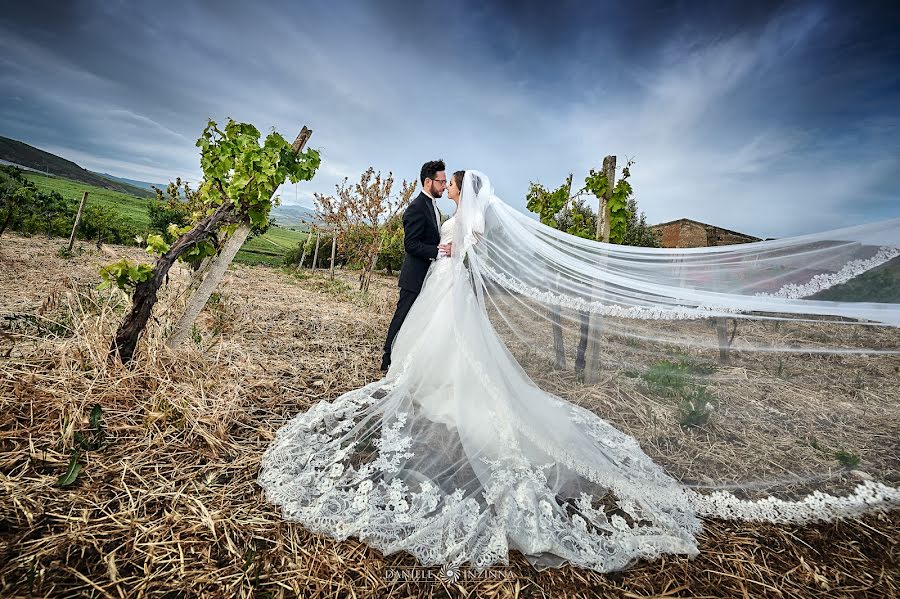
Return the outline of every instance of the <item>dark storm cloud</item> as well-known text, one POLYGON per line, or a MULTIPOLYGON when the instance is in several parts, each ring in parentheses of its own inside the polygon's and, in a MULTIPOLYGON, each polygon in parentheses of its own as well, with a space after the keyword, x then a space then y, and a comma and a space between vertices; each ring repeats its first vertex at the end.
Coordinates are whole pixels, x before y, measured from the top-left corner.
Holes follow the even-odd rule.
POLYGON ((343 176, 355 177, 369 165, 412 179, 423 160, 442 156, 451 168, 478 168, 490 174, 500 195, 519 207, 530 179, 558 185, 570 171, 581 177, 608 153, 636 158, 633 183, 651 222, 686 216, 765 236, 798 233, 898 215, 900 158, 900 19, 893 5, 816 2, 685 2, 579 3, 561 2, 317 2, 217 3, 30 2, 8 7, 0 18, 0 132, 74 159, 89 168, 150 181, 200 174, 194 142, 208 117, 221 121, 230 116, 292 137, 302 123, 316 130, 311 144, 323 150, 323 167, 313 182, 283 190, 285 200, 309 203, 311 191, 329 192, 343 176))

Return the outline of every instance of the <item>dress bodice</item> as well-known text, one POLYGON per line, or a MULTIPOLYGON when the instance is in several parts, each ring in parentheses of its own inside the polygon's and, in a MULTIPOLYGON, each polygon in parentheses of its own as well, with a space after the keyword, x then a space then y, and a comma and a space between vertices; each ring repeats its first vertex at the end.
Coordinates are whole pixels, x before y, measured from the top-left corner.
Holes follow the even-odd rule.
POLYGON ((445 244, 451 242, 453 237, 453 232, 455 220, 455 217, 450 217, 441 225, 440 232, 440 244, 445 244))

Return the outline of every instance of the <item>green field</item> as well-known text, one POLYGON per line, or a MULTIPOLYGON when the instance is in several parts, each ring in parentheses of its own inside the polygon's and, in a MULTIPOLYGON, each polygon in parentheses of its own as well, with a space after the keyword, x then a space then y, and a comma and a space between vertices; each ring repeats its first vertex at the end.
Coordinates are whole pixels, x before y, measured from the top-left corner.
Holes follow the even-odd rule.
POLYGON ((259 264, 280 265, 283 257, 287 251, 294 248, 306 238, 306 233, 280 227, 272 227, 264 235, 250 239, 242 247, 236 256, 236 260, 249 264, 259 264))
MULTIPOLYGON (((58 192, 65 197, 80 199, 83 192, 88 191, 88 203, 106 207, 115 211, 140 228, 145 228, 150 224, 147 212, 147 202, 152 201, 70 180, 31 172, 24 174, 41 190, 58 192)), ((286 251, 293 248, 306 238, 306 233, 276 226, 261 236, 248 240, 237 254, 236 261, 248 264, 280 265, 286 251)))
POLYGON ((89 191, 87 203, 107 207, 116 211, 125 218, 141 228, 147 227, 149 223, 147 212, 147 204, 150 200, 66 179, 30 172, 23 172, 25 177, 35 183, 38 189, 45 191, 56 191, 65 197, 80 199, 84 191, 89 191))

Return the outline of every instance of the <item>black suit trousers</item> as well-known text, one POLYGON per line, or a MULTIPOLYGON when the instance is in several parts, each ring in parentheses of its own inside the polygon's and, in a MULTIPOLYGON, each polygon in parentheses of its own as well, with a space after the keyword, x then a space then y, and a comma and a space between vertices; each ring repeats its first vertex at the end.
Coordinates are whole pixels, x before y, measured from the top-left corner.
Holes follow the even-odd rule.
POLYGON ((384 351, 381 368, 385 370, 390 366, 391 360, 391 349, 394 339, 399 331, 412 306, 420 292, 401 288, 399 297, 396 309, 388 330, 387 338, 384 347, 384 351))

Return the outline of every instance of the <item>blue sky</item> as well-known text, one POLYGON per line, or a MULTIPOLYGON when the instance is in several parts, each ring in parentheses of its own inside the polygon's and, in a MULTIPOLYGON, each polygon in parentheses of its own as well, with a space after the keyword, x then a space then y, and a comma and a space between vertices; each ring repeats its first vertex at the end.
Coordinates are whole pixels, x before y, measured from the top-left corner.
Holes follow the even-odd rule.
POLYGON ((572 171, 578 181, 608 153, 635 159, 632 180, 639 203, 652 223, 687 217, 764 237, 799 234, 900 216, 900 34, 900 4, 865 2, 505 2, 64 2, 31 1, 4 8, 0 21, 0 133, 69 158, 90 169, 158 183, 179 176, 195 181, 200 173, 195 142, 208 118, 248 120, 265 132, 273 127, 290 140, 304 123, 315 131, 310 145, 322 150, 323 165, 313 182, 283 188, 283 201, 311 205, 313 192, 330 193, 343 177, 357 178, 368 165, 406 179, 416 179, 421 162, 441 156, 451 169, 476 168, 489 174, 500 197, 523 210, 529 180, 555 187, 572 171))

